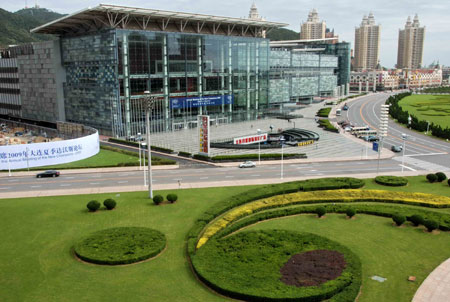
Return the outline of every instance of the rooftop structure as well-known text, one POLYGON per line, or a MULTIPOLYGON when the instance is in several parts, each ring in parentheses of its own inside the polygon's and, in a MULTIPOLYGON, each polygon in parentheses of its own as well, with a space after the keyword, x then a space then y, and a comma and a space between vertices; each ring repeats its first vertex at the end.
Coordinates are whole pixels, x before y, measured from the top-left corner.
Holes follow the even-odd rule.
POLYGON ((325 21, 320 21, 316 9, 314 9, 308 14, 308 18, 307 21, 301 24, 301 26, 300 39, 304 40, 315 39, 321 39, 325 38, 326 26, 325 21))
POLYGON ((90 32, 97 32, 102 29, 124 29, 190 33, 235 36, 247 36, 260 37, 263 31, 267 31, 273 28, 285 27, 289 24, 274 22, 270 22, 262 20, 235 18, 190 13, 158 10, 101 4, 95 7, 84 9, 38 27, 31 30, 34 33, 59 35, 62 36, 86 34, 90 32))

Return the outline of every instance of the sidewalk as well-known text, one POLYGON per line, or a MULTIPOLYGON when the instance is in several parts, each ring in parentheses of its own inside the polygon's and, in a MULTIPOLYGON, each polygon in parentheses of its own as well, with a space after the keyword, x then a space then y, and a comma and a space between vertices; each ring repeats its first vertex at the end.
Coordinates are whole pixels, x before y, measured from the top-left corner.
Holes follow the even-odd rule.
POLYGON ((450 258, 449 258, 437 267, 433 271, 424 281, 416 292, 413 298, 412 302, 448 302, 450 299, 450 258))

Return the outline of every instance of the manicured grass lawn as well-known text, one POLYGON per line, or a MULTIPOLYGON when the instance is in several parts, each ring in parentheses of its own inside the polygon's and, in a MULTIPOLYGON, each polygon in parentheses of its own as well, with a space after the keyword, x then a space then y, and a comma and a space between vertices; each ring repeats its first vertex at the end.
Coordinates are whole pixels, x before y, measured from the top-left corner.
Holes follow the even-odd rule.
POLYGON ((450 95, 411 95, 401 100, 399 104, 402 108, 415 116, 420 120, 428 121, 437 125, 441 125, 443 128, 450 127, 450 95))
MULTIPOLYGON (((257 186, 180 190, 170 191, 179 194, 176 204, 153 205, 146 196, 146 192, 89 195, 8 199, 0 199, 0 285, 0 301, 130 301, 227 301, 230 300, 216 295, 197 281, 191 272, 186 258, 185 241, 187 232, 199 216, 217 202, 226 202, 228 198, 257 186), (163 253, 150 261, 127 266, 109 267, 82 263, 74 259, 72 248, 75 243, 96 231, 108 228, 123 226, 147 227, 158 230, 165 234, 168 246, 163 253), (112 211, 101 210, 95 213, 88 213, 86 207, 88 200, 96 199, 102 202, 105 198, 115 198, 118 207, 112 211)), ((330 215, 325 219, 319 220, 303 216, 276 220, 259 224, 264 227, 271 223, 293 222, 282 226, 300 231, 315 232, 345 245, 350 248, 363 259, 363 301, 406 301, 424 278, 445 258, 450 256, 450 234, 445 232, 433 236, 411 227, 393 228, 389 219, 370 216, 357 215, 358 219, 350 221, 342 219, 343 215, 330 215), (373 274, 389 278, 385 284, 366 279, 373 274), (419 276, 419 281, 415 283, 405 282, 408 274, 419 276), (384 291, 393 291, 393 299, 383 299, 384 291), (371 300, 364 293, 370 293, 371 300)), ((368 183, 368 189, 404 190, 449 195, 449 185, 421 183, 419 177, 407 186, 394 188, 368 183)), ((154 192, 166 196, 169 191, 154 192)))
POLYGON ((336 241, 346 246, 359 256, 362 264, 362 292, 358 302, 373 302, 384 301, 409 302, 420 284, 432 270, 450 256, 450 234, 444 231, 439 234, 430 234, 423 231, 423 227, 415 228, 408 224, 400 228, 392 226, 392 219, 358 214, 354 220, 347 220, 343 214, 327 214, 325 219, 318 219, 316 215, 309 214, 270 220, 254 225, 246 230, 267 229, 282 229, 294 231, 304 231, 323 236, 336 241), (376 275, 387 279, 383 284, 369 278, 376 275), (417 281, 413 283, 406 280, 410 275, 417 276, 417 281))

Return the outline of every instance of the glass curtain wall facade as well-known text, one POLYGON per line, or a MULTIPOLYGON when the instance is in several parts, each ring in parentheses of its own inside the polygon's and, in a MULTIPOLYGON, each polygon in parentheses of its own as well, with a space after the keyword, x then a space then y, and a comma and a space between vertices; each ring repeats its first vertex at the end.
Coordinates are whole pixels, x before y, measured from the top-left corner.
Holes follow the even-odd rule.
POLYGON ((113 133, 117 136, 127 136, 145 133, 145 114, 144 91, 148 91, 158 98, 154 105, 151 128, 151 132, 161 132, 196 127, 198 113, 210 115, 212 123, 226 123, 257 118, 260 112, 268 108, 268 61, 269 43, 267 39, 211 35, 126 30, 116 29, 116 42, 118 97, 116 106, 112 106, 113 133))

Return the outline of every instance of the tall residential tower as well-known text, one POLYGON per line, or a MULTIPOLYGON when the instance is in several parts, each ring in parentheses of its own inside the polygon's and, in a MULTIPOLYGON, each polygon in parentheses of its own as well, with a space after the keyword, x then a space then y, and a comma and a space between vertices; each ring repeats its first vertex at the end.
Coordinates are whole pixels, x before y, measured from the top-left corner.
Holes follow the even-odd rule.
POLYGON ((300 37, 301 40, 320 39, 325 39, 326 25, 325 21, 320 21, 316 9, 314 9, 308 14, 308 18, 307 21, 301 24, 301 28, 300 37))
POLYGON ((368 17, 364 16, 360 26, 355 29, 355 46, 354 69, 359 70, 375 69, 379 61, 380 32, 381 25, 375 25, 375 20, 373 15, 371 12, 368 17))
POLYGON ((423 51, 425 32, 425 27, 420 27, 420 26, 417 14, 416 14, 412 23, 409 15, 404 29, 399 29, 398 49, 397 68, 402 68, 417 69, 421 67, 422 63, 423 55, 423 51))

